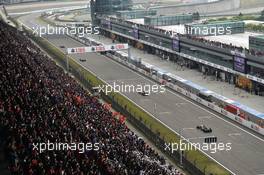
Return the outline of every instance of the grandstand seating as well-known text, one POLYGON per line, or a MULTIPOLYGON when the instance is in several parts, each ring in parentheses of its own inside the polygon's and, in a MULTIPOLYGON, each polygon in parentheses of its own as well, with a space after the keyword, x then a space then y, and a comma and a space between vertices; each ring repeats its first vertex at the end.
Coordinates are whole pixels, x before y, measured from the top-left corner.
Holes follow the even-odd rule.
POLYGON ((165 159, 158 154, 123 123, 113 117, 112 113, 101 104, 97 98, 91 96, 77 81, 70 77, 25 36, 14 28, 13 28, 0 21, 0 117, 1 140, 5 143, 9 162, 9 168, 12 174, 39 175, 45 174, 52 175, 56 174, 73 175, 95 175, 99 174, 106 175, 136 175, 140 174, 163 175, 177 175, 182 174, 172 166, 166 163, 165 159), (41 153, 33 149, 33 143, 45 143, 49 140, 51 142, 69 143, 72 142, 95 143, 99 143, 100 147, 98 151, 93 150, 80 153, 77 151, 45 151, 41 153))
MULTIPOLYGON (((250 50, 246 48, 240 47, 235 46, 231 44, 227 44, 215 41, 211 41, 203 38, 202 37, 198 37, 185 34, 182 34, 178 33, 178 36, 181 37, 186 37, 189 39, 201 42, 204 44, 214 46, 219 48, 223 48, 231 50, 235 50, 249 54, 255 56, 262 57, 264 56, 264 52, 253 50, 255 49, 250 49, 250 50)), ((145 25, 141 24, 137 24, 139 28, 141 28, 147 30, 162 33, 160 34, 170 35, 169 32, 163 29, 158 28, 154 26, 145 25)), ((110 18, 110 19, 117 22, 129 25, 134 25, 136 24, 130 21, 125 21, 125 20, 113 17, 110 18)), ((104 15, 99 15, 102 17, 106 18, 106 16, 104 15)))

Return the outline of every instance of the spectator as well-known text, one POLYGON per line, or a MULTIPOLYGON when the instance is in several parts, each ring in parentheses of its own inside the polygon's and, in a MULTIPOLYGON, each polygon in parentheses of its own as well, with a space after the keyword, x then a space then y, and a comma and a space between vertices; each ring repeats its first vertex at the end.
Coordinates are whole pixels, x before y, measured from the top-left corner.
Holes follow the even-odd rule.
POLYGON ((1 39, 0 48, 0 125, 2 137, 5 137, 9 162, 9 168, 12 174, 29 175, 53 175, 57 174, 64 175, 132 175, 144 174, 159 175, 174 175, 181 174, 174 168, 166 163, 164 158, 159 155, 125 125, 114 118, 111 112, 103 107, 99 100, 92 96, 87 92, 73 79, 65 74, 64 71, 46 56, 29 40, 15 29, 0 22, 0 35, 1 39), (33 143, 45 143, 49 140, 50 142, 63 143, 81 142, 84 143, 99 143, 100 147, 98 151, 91 150, 81 154, 77 151, 49 151, 39 152, 33 149, 33 143))

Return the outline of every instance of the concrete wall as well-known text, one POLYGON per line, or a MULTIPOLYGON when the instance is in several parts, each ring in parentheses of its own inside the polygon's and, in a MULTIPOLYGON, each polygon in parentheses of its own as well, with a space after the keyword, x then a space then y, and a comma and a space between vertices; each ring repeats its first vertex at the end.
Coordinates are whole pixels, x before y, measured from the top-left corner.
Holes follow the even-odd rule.
POLYGON ((9 4, 15 4, 29 2, 37 2, 41 0, 0 0, 0 3, 9 4))
POLYGON ((241 8, 245 8, 256 7, 261 7, 262 6, 264 10, 264 0, 240 0, 241 2, 241 8))

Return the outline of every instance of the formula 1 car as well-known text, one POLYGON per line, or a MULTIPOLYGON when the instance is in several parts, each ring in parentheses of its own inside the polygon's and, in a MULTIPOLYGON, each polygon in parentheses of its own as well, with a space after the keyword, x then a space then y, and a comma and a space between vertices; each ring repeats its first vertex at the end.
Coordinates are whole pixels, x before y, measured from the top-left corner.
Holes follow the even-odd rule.
POLYGON ((196 128, 199 130, 203 131, 205 133, 211 133, 212 131, 212 129, 207 127, 204 125, 198 125, 196 128))
POLYGON ((79 60, 82 62, 86 62, 86 58, 80 58, 79 60))
POLYGON ((149 96, 149 93, 148 93, 144 91, 140 92, 138 92, 140 95, 145 96, 149 96))

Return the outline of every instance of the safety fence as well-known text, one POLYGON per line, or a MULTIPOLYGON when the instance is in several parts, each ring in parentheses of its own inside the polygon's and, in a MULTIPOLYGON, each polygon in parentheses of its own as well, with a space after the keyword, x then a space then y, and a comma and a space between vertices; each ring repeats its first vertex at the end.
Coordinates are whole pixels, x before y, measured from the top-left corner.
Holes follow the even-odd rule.
MULTIPOLYGON (((173 130, 169 128, 163 123, 157 119, 152 115, 126 97, 119 93, 110 93, 109 95, 101 94, 102 98, 109 103, 111 103, 114 108, 115 109, 125 115, 130 122, 138 129, 142 131, 159 149, 172 158, 175 162, 179 162, 182 157, 182 159, 183 167, 192 174, 199 175, 228 175, 232 174, 226 169, 222 166, 215 162, 213 158, 203 152, 196 150, 189 150, 181 154, 180 151, 176 151, 172 152, 164 149, 165 147, 165 143, 180 143, 180 137, 178 133, 173 130)), ((98 77, 92 72, 85 67, 80 64, 75 60, 69 57, 69 69, 72 75, 78 79, 83 85, 89 89, 91 89, 100 85, 106 84, 103 80, 98 77)), ((23 27, 23 29, 31 39, 37 43, 44 50, 63 67, 66 69, 66 55, 47 40, 43 38, 35 36, 32 33, 27 27, 23 27)), ((143 73, 139 68, 133 67, 143 73)), ((118 60, 124 63, 126 63, 122 60, 118 60)))
MULTIPOLYGON (((169 82, 164 79, 152 74, 151 72, 148 72, 135 65, 130 62, 129 58, 124 58, 116 56, 108 52, 107 55, 109 57, 129 68, 135 71, 140 73, 149 78, 164 85, 173 90, 193 100, 202 105, 207 107, 216 112, 223 115, 228 118, 252 130, 262 135, 264 135, 264 128, 261 127, 257 124, 251 121, 245 119, 228 111, 223 108, 219 107, 219 106, 212 102, 207 101, 202 98, 201 98, 191 91, 189 91, 181 87, 181 84, 176 84, 169 82)), ((78 38, 79 37, 73 36, 69 36, 76 40, 85 44, 87 44, 86 40, 78 38)), ((93 40, 94 44, 98 44, 97 42, 93 40)))

